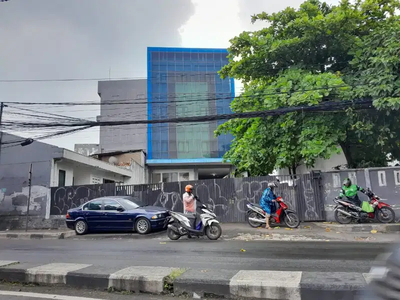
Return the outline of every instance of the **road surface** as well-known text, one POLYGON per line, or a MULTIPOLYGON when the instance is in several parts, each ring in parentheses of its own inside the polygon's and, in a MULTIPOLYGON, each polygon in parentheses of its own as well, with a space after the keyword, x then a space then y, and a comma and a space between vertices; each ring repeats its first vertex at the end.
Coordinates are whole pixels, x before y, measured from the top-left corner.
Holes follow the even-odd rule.
POLYGON ((371 264, 377 255, 388 249, 388 244, 370 243, 326 242, 239 241, 211 241, 203 239, 185 239, 173 242, 158 239, 140 240, 108 240, 1 240, 0 245, 0 260, 10 260, 37 264, 60 263, 75 263, 90 264, 115 269, 130 266, 159 266, 204 269, 261 270, 303 271, 337 272, 368 272, 371 264))
POLYGON ((4 284, 0 284, 0 300, 46 300, 50 299, 55 300, 170 300, 175 299, 168 296, 162 296, 125 294, 110 293, 106 292, 83 290, 76 290, 63 287, 33 287, 13 285, 4 284))

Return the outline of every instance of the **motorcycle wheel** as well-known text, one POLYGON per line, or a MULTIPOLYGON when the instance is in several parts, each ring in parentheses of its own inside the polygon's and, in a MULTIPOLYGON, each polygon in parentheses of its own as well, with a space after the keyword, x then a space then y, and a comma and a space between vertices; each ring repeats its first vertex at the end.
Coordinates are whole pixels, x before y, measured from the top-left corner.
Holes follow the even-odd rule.
POLYGON ((206 227, 206 233, 207 237, 211 240, 215 240, 219 239, 222 233, 222 231, 221 227, 218 223, 214 223, 209 226, 206 227))
POLYGON ((250 212, 248 215, 248 223, 251 227, 256 228, 260 227, 263 224, 261 223, 255 222, 250 220, 250 218, 259 218, 259 215, 255 212, 250 212))
POLYGON ((352 217, 347 216, 343 214, 337 210, 336 210, 334 214, 335 219, 338 223, 343 224, 347 224, 351 223, 352 219, 352 217))
POLYGON ((300 225, 300 221, 298 215, 295 213, 293 212, 289 212, 285 214, 284 221, 287 226, 287 227, 292 228, 296 228, 300 225))
POLYGON ((376 217, 380 223, 391 223, 395 221, 395 213, 393 209, 389 207, 381 207, 381 209, 378 209, 376 213, 376 217), (385 216, 382 215, 385 214, 385 216))
POLYGON ((178 240, 181 236, 170 228, 168 228, 167 231, 167 236, 172 240, 178 240))

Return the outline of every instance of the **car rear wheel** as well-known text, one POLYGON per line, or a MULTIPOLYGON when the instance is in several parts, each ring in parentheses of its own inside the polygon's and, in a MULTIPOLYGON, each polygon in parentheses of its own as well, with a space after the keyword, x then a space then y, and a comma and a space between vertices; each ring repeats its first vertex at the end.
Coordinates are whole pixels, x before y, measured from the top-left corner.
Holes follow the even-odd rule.
POLYGON ((135 226, 135 231, 140 234, 148 234, 151 230, 151 225, 149 221, 145 218, 140 218, 136 221, 135 226))
POLYGON ((83 235, 87 233, 88 231, 88 226, 86 222, 82 220, 80 220, 75 223, 75 231, 77 235, 83 235))

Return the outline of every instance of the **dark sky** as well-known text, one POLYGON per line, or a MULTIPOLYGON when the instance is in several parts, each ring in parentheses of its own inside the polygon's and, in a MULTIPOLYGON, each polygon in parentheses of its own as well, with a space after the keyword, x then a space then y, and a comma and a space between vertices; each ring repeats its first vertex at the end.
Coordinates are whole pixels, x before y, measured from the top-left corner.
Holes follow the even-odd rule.
MULTIPOLYGON (((146 77, 146 47, 151 46, 178 46, 182 43, 178 30, 195 11, 191 1, 184 0, 39 0, 12 0, 0 4, 0 79, 63 78, 108 78, 111 67, 111 77, 146 77)), ((36 102, 51 101, 74 101, 97 100, 97 81, 92 82, 32 83, 0 83, 0 101, 32 101, 36 102)), ((96 115, 96 110, 93 106, 86 112, 74 107, 70 109, 69 114, 76 114, 82 117, 96 115)), ((52 110, 62 114, 64 109, 52 110)))
MULTIPOLYGON (((190 0, 10 0, 0 4, 0 79, 51 79, 74 78, 116 78, 128 77, 133 78, 142 78, 146 76, 146 50, 148 46, 165 46, 178 47, 183 44, 178 30, 195 14, 195 7, 190 0)), ((0 101, 60 102, 65 101, 95 101, 99 99, 97 92, 97 81, 23 83, 0 83, 0 101)), ((237 32, 223 36, 224 30, 229 24, 216 18, 206 21, 215 23, 207 33, 205 20, 196 25, 201 36, 199 40, 207 42, 210 35, 222 35, 215 40, 228 40, 244 30, 255 30, 266 25, 262 23, 250 25, 250 16, 261 11, 276 12, 288 6, 298 7, 302 0, 283 0, 278 2, 269 0, 214 0, 223 2, 227 5, 218 3, 219 14, 234 23, 237 32), (238 16, 226 17, 233 11, 240 11, 238 16)), ((74 143, 98 142, 98 132, 95 128, 85 132, 48 141, 59 146, 72 148, 74 143)), ((94 118, 99 112, 98 108, 92 107, 51 108, 51 112, 83 118, 94 118)), ((49 112, 50 108, 30 107, 49 112)), ((202 47, 220 47, 211 43, 202 47)), ((209 8, 213 8, 213 1, 209 1, 209 8)), ((29 132, 27 137, 38 132, 29 132)), ((332 4, 338 0, 329 0, 332 4)), ((204 13, 208 15, 208 6, 204 13)), ((6 114, 7 120, 12 116, 6 114)))

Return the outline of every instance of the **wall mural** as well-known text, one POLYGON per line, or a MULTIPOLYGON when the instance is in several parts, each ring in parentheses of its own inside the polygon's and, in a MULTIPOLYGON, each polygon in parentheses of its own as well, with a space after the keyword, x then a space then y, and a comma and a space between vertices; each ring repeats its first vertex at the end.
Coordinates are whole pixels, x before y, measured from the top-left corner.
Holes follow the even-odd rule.
MULTIPOLYGON (((245 221, 247 208, 246 203, 258 203, 264 190, 268 187, 268 183, 275 179, 272 177, 261 177, 259 178, 236 178, 209 180, 189 182, 155 184, 138 186, 134 192, 131 187, 118 186, 116 195, 130 195, 143 200, 149 205, 161 206, 169 210, 178 211, 183 212, 183 208, 182 195, 186 184, 193 184, 195 193, 203 203, 210 206, 222 222, 241 222, 245 221)), ((324 216, 323 207, 323 198, 314 198, 316 186, 309 177, 298 176, 298 180, 292 181, 289 177, 281 178, 281 183, 278 189, 276 190, 276 194, 282 196, 289 206, 298 212, 301 220, 323 220, 324 216)))
MULTIPOLYGON (((0 189, 0 215, 12 215, 10 216, 25 215, 27 212, 27 207, 29 191, 29 187, 23 187, 21 191, 16 191, 9 195, 6 195, 7 189, 0 189)), ((31 188, 31 194, 29 214, 33 216, 45 216, 48 194, 50 189, 46 187, 42 186, 33 185, 31 188)))
POLYGON ((115 184, 105 184, 101 185, 74 186, 68 187, 57 187, 51 188, 51 202, 50 215, 65 215, 69 209, 75 208, 92 199, 100 197, 115 195, 115 184))

